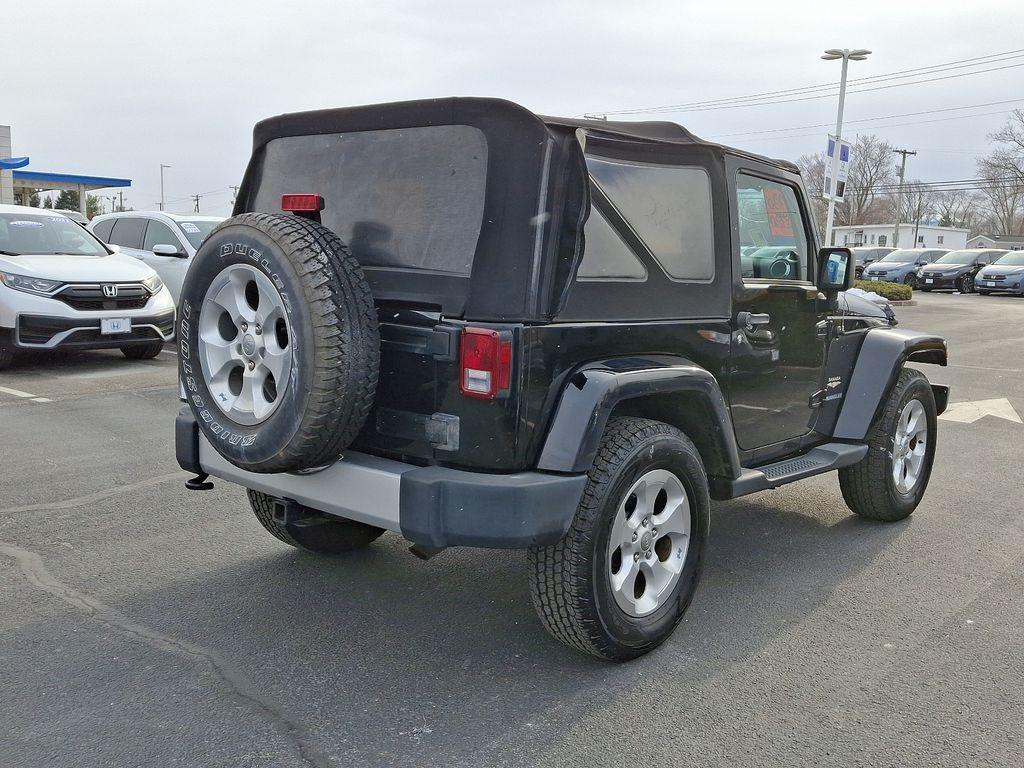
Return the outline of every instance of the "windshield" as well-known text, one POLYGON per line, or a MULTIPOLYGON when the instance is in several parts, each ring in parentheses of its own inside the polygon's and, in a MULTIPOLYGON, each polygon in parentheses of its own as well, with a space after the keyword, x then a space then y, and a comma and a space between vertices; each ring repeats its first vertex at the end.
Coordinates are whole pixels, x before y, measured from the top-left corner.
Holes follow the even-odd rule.
POLYGON ((952 251, 938 259, 933 263, 950 264, 973 264, 978 256, 978 252, 963 250, 961 251, 952 251))
POLYGON ((177 222, 179 227, 192 246, 197 250, 206 238, 221 222, 216 220, 212 221, 208 220, 198 220, 196 221, 181 221, 177 222))
POLYGON ((908 263, 915 262, 922 252, 909 249, 904 250, 897 250, 890 253, 881 258, 878 262, 893 263, 908 263))
POLYGON ((78 224, 63 215, 19 213, 0 213, 0 252, 12 255, 43 254, 81 255, 85 256, 108 255, 108 251, 93 235, 78 224))
POLYGON ((993 264, 998 264, 1002 266, 1024 266, 1024 251, 1013 251, 1005 254, 994 261, 993 264))

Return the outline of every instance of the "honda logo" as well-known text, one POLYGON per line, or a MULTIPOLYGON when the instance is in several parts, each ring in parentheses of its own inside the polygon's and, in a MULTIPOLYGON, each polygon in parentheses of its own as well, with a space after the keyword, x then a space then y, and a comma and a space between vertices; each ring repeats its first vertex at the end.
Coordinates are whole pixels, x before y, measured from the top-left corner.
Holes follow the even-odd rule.
POLYGON ((103 295, 108 298, 115 298, 118 294, 118 286, 115 284, 103 284, 102 289, 103 295))

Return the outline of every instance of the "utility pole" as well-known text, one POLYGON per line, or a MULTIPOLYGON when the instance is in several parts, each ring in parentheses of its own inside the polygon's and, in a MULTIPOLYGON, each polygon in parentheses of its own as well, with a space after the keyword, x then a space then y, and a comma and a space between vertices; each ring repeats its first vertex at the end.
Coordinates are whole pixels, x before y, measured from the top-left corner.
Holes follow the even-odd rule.
POLYGON ((118 191, 118 212, 124 212, 123 191, 118 191))
POLYGON ((160 197, 159 210, 164 212, 165 206, 164 181, 164 168, 170 168, 171 166, 166 164, 160 163, 160 187, 161 193, 160 197))
POLYGON ((902 215, 903 194, 907 156, 912 156, 918 154, 914 151, 903 149, 894 149, 893 153, 902 155, 899 172, 899 182, 896 211, 896 220, 893 241, 893 247, 898 249, 899 239, 899 233, 902 215))
POLYGON ((201 195, 197 194, 192 197, 195 203, 194 208, 194 212, 199 213, 200 211, 200 201, 201 195))
POLYGON ((832 243, 835 202, 835 193, 838 189, 838 173, 841 149, 842 127, 846 90, 848 64, 850 60, 859 61, 865 60, 871 51, 864 49, 834 49, 827 49, 821 57, 824 60, 831 60, 842 59, 841 77, 835 137, 834 154, 829 160, 831 164, 830 189, 826 190, 828 197, 828 203, 825 238, 825 245, 829 247, 832 243))

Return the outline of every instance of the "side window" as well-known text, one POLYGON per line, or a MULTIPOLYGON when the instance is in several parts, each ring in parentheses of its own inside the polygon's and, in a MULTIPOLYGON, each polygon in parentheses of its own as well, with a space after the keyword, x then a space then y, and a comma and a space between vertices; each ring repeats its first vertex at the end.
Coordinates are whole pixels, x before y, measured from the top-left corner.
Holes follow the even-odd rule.
POLYGON ((145 218, 134 218, 125 217, 116 219, 108 243, 134 249, 141 249, 146 222, 145 218))
POLYGON ((794 188, 785 184, 740 173, 737 178, 737 198, 742 276, 748 278, 786 279, 807 281, 809 273, 809 257, 806 230, 794 188))
POLYGON ((181 245, 178 238, 167 225, 162 222, 153 219, 149 219, 144 241, 143 250, 152 251, 154 245, 160 244, 171 245, 181 250, 181 245))
POLYGON ((714 277, 714 249, 710 178, 705 170, 699 167, 657 165, 592 157, 587 157, 587 166, 591 177, 650 251, 669 277, 678 280, 709 281, 714 277))
POLYGON ((887 236, 885 235, 879 235, 878 242, 879 246, 885 246, 887 242, 887 236))
POLYGON ((98 223, 94 226, 92 231, 97 237, 105 242, 109 242, 109 240, 112 228, 116 220, 114 219, 109 219, 98 223))
POLYGON ((584 255, 577 271, 577 280, 645 280, 647 270, 602 214, 596 207, 592 207, 584 231, 584 255))

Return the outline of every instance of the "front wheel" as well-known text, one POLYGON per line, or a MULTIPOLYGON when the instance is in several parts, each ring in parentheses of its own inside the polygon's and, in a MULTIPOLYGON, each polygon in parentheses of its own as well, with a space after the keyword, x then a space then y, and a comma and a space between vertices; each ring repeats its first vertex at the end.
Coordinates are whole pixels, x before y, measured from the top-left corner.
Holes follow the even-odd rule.
POLYGON ((975 281, 973 275, 965 275, 958 281, 958 290, 962 293, 966 294, 973 293, 975 289, 975 281))
POLYGON ((913 273, 908 273, 905 277, 903 281, 904 284, 909 286, 913 289, 917 289, 918 280, 917 275, 913 273))
POLYGON ((617 661, 635 658, 655 648, 673 632, 693 597, 699 579, 708 532, 710 504, 707 479, 698 450, 682 432, 666 424, 642 418, 620 418, 609 422, 570 530, 557 544, 530 550, 532 600, 546 629, 561 642, 603 659, 617 661))
POLYGON ((867 456, 855 465, 839 470, 840 487, 845 501, 851 510, 863 518, 879 521, 892 522, 907 518, 918 506, 928 485, 935 453, 937 426, 937 415, 933 392, 925 376, 916 370, 904 369, 890 393, 882 413, 868 433, 869 450, 867 456))

